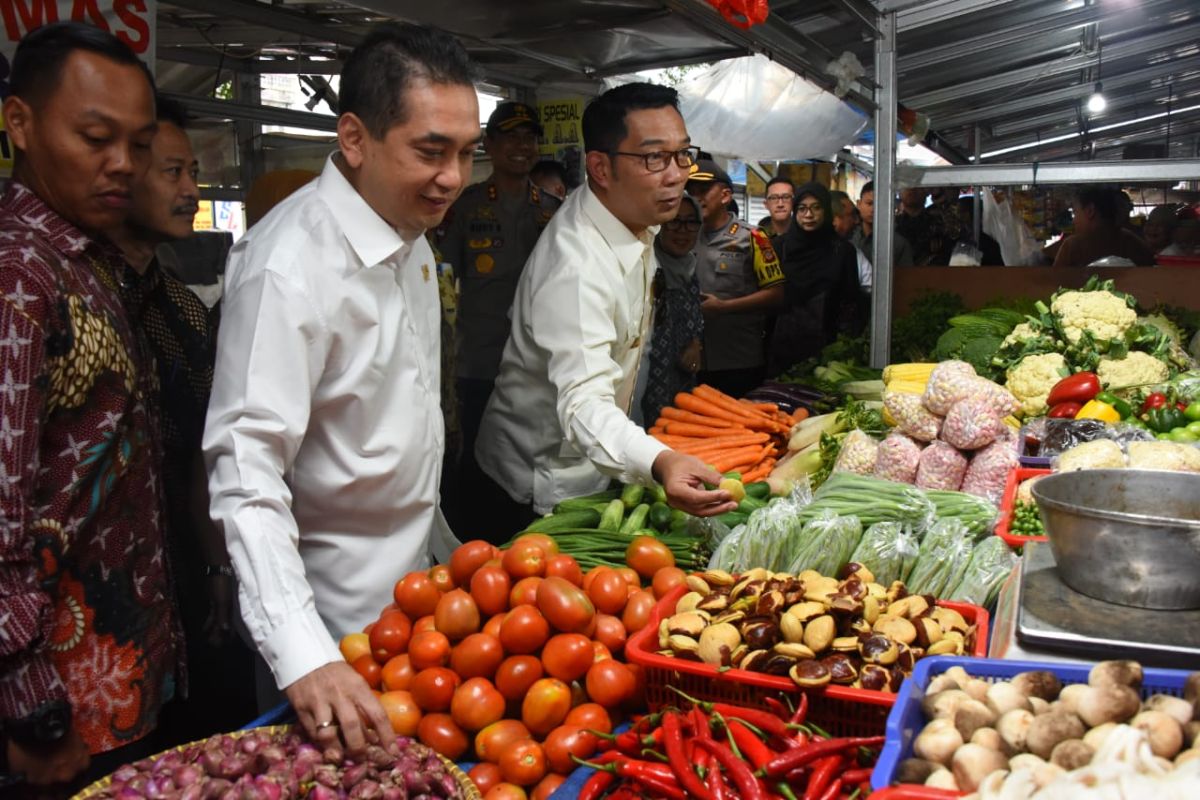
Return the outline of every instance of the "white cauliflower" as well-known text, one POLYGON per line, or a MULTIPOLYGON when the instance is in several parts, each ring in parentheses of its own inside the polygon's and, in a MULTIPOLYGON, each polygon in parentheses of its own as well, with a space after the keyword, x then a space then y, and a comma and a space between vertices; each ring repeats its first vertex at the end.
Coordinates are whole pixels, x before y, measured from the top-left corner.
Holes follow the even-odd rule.
POLYGON ((1040 333, 1031 323, 1025 322, 1017 325, 1002 342, 1002 347, 1021 342, 1029 339, 1036 338, 1040 333))
POLYGON ((1097 369, 1097 374, 1102 385, 1106 388, 1118 388, 1166 382, 1171 374, 1167 364, 1144 352, 1131 351, 1124 359, 1101 359, 1097 369))
POLYGON ((1137 320, 1136 312, 1121 298, 1107 291, 1092 291, 1086 292, 1071 291, 1063 293, 1052 301, 1051 310, 1058 319, 1069 342, 1077 343, 1084 330, 1091 331, 1097 341, 1106 341, 1122 336, 1137 320))
POLYGON ((1129 466, 1133 468, 1200 472, 1200 449, 1188 444, 1164 441, 1129 442, 1128 448, 1129 466))
POLYGON ((1021 403, 1021 410, 1024 416, 1034 416, 1044 413, 1047 409, 1047 397, 1053 386, 1061 380, 1069 371, 1065 358, 1057 353, 1025 356, 1015 367, 1008 369, 1006 376, 1006 387, 1021 403))
POLYGON ((1126 466, 1125 454, 1117 443, 1108 439, 1098 439, 1074 446, 1060 455, 1055 471, 1062 472, 1091 469, 1122 468, 1126 466))

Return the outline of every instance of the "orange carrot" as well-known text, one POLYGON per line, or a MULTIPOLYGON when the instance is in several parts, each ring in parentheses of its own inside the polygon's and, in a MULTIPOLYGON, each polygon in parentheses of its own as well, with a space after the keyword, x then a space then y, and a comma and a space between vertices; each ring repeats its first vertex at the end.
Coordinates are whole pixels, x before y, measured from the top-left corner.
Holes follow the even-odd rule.
MULTIPOLYGON (((714 408, 736 415, 743 425, 756 429, 779 430, 785 427, 763 412, 741 403, 725 394, 707 385, 700 385, 694 391, 696 398, 706 402, 714 408)), ((684 407, 679 401, 678 395, 675 404, 684 407)), ((712 415, 716 414, 712 411, 708 411, 712 415)))
POLYGON ((762 457, 762 449, 755 445, 730 451, 712 460, 713 467, 719 472, 727 472, 732 470, 736 467, 744 467, 758 463, 762 457))
POLYGON ((662 409, 661 417, 666 419, 705 425, 713 427, 732 427, 738 424, 723 418, 704 415, 668 406, 662 409))
POLYGON ((733 428, 720 428, 698 425, 690 423, 672 421, 668 421, 663 427, 663 432, 673 435, 707 438, 711 438, 728 435, 739 429, 733 428))
POLYGON ((776 459, 768 458, 742 476, 743 483, 753 483, 764 479, 769 476, 776 463, 776 459))
POLYGON ((753 409, 730 409, 722 407, 691 394, 681 392, 675 396, 675 407, 700 415, 722 419, 734 424, 748 427, 758 419, 753 416, 753 409))
POLYGON ((664 433, 663 429, 661 425, 656 423, 656 425, 650 428, 647 432, 652 436, 664 433))
POLYGON ((677 445, 673 447, 676 451, 698 456, 721 455, 731 451, 752 446, 759 447, 762 443, 752 438, 737 438, 726 440, 696 440, 702 442, 708 441, 719 442, 714 444, 703 444, 677 445))
POLYGON ((791 424, 795 424, 807 418, 810 413, 807 408, 800 406, 795 409, 791 416, 790 421, 791 424))
POLYGON ((778 406, 773 403, 759 403, 743 399, 738 399, 737 402, 748 407, 765 413, 772 416, 778 410, 778 406))

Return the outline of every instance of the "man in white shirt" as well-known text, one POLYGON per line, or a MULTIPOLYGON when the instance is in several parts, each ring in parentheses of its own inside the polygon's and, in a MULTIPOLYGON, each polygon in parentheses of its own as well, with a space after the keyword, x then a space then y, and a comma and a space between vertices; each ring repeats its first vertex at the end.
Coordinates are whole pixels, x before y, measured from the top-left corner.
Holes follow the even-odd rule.
POLYGON ((438 223, 466 183, 480 131, 473 68, 463 47, 447 34, 418 26, 388 24, 377 27, 350 56, 341 76, 338 146, 319 178, 287 198, 241 239, 230 254, 214 383, 204 440, 214 520, 223 528, 237 576, 242 614, 257 647, 307 732, 324 746, 362 751, 370 728, 386 743, 393 739, 387 716, 362 679, 339 653, 338 638, 363 628, 391 601, 394 582, 408 571, 428 566, 430 549, 451 540, 438 509, 438 483, 444 443, 440 395, 440 319, 436 262, 422 233, 438 223))
POLYGON ((586 185, 571 194, 540 237, 520 279, 512 311, 512 326, 494 391, 484 416, 476 447, 479 464, 517 508, 507 519, 519 518, 521 507, 544 513, 561 499, 599 491, 614 477, 625 482, 661 481, 672 504, 694 514, 718 514, 735 507, 726 491, 704 489, 703 483, 717 484, 721 476, 698 459, 672 451, 646 433, 629 419, 639 365, 648 347, 652 306, 651 285, 656 267, 652 244, 659 225, 676 215, 690 167, 696 159, 672 88, 634 83, 608 91, 588 105, 582 121, 588 179, 586 185))

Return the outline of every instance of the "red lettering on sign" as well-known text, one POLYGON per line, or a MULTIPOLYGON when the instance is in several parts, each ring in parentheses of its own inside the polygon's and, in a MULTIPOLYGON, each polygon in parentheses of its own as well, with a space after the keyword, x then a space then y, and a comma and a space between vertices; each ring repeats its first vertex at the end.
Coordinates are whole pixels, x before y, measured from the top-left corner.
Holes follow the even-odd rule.
POLYGON ((117 32, 116 36, 136 53, 141 54, 146 52, 150 43, 150 31, 147 19, 143 16, 147 10, 146 3, 142 0, 114 0, 114 11, 116 15, 131 31, 132 35, 123 30, 117 32))
POLYGON ((71 20, 78 22, 88 22, 106 31, 110 31, 108 23, 99 9, 95 0, 74 0, 71 20))
POLYGON ((3 19, 7 38, 14 42, 20 40, 24 34, 45 24, 58 21, 57 3, 52 0, 0 0, 0 15, 3 19))

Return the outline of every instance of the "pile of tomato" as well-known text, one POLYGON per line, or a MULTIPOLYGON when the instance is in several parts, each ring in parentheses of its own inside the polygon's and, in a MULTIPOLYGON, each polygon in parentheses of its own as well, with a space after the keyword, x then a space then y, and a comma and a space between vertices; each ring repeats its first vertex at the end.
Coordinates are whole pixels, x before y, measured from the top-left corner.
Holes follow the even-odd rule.
POLYGON ((653 549, 629 555, 630 567, 596 567, 584 574, 574 556, 560 554, 552 536, 528 533, 503 551, 481 539, 457 547, 448 564, 406 574, 394 586, 394 601, 363 632, 347 635, 340 643, 342 654, 376 692, 397 734, 413 736, 452 760, 478 759, 470 775, 488 798, 511 800, 547 798, 576 765, 571 755, 585 759, 597 749, 597 736, 590 732, 610 733, 623 712, 644 707, 640 668, 620 661, 627 637, 646 625, 657 599, 684 581, 685 575, 653 549))

